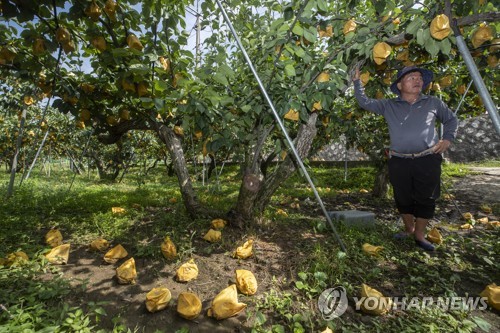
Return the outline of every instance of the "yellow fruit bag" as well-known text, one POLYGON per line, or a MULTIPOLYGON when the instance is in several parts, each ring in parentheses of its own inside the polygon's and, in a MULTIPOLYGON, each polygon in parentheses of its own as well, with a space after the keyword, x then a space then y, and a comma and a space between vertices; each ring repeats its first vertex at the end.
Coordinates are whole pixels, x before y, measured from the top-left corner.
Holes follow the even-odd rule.
POLYGON ((112 207, 112 213, 116 215, 121 215, 126 213, 126 210, 124 208, 120 207, 112 207))
POLYGON ((483 224, 487 224, 489 221, 488 217, 482 217, 484 218, 480 218, 475 221, 478 223, 483 224))
POLYGON ((165 287, 157 287, 148 292, 146 296, 146 307, 149 312, 156 312, 165 309, 168 305, 171 299, 171 293, 169 289, 165 287))
POLYGON ((384 297, 382 293, 373 288, 372 288, 365 284, 362 284, 361 289, 360 295, 362 299, 361 302, 360 307, 363 312, 374 315, 382 315, 388 312, 392 306, 392 302, 390 298, 384 297))
POLYGON ((63 244, 63 237, 61 233, 58 229, 51 229, 50 232, 49 230, 45 236, 46 245, 47 244, 53 248, 63 244))
POLYGON ((102 252, 108 249, 109 245, 109 243, 106 239, 102 238, 98 238, 91 242, 90 246, 91 250, 98 251, 102 252))
POLYGON ((118 244, 107 252, 104 257, 104 261, 108 263, 114 264, 115 263, 119 260, 126 257, 128 253, 121 244, 118 244))
POLYGON ((221 239, 221 232, 216 230, 210 229, 205 235, 203 238, 203 239, 213 243, 214 242, 219 242, 221 239))
POLYGON ((208 316, 216 318, 217 320, 221 320, 236 315, 240 312, 246 308, 246 304, 238 302, 236 285, 233 284, 220 292, 214 299, 211 306, 208 311, 208 316))
POLYGON ((383 246, 375 246, 368 243, 366 243, 362 245, 362 247, 363 251, 368 254, 374 256, 378 256, 380 253, 384 248, 383 246))
POLYGON ((19 265, 27 261, 29 261, 29 258, 25 252, 21 251, 17 251, 9 254, 6 257, 3 261, 2 265, 9 266, 7 267, 19 265))
POLYGON ((194 261, 194 259, 190 259, 189 261, 180 266, 178 270, 177 271, 176 277, 179 282, 187 282, 193 279, 196 279, 198 275, 198 268, 194 261))
POLYGON ((487 301, 490 306, 500 311, 500 286, 498 286, 494 283, 492 283, 487 286, 480 294, 481 297, 487 297, 487 301))
POLYGON ((442 14, 440 14, 435 17, 432 21, 430 27, 430 32, 432 37, 438 40, 441 40, 445 38, 449 35, 451 31, 449 19, 446 15, 442 14))
POLYGON ((389 56, 392 50, 391 46, 385 42, 378 42, 374 47, 372 51, 374 62, 378 65, 380 65, 386 61, 386 60, 389 56))
POLYGON ((238 247, 235 251, 234 256, 236 258, 245 259, 251 257, 253 254, 253 240, 251 239, 247 241, 243 244, 244 245, 238 247))
POLYGON ((65 264, 68 262, 69 256, 70 244, 63 244, 53 248, 45 256, 50 263, 55 264, 65 264))
POLYGON ((479 28, 475 31, 472 37, 472 43, 474 47, 474 48, 478 48, 480 46, 485 42, 493 39, 493 31, 491 27, 487 25, 483 24, 481 24, 479 28))
POLYGON ((202 308, 202 304, 199 298, 195 294, 188 292, 183 292, 178 295, 177 309, 177 313, 182 317, 186 319, 191 320, 197 318, 200 313, 202 308))
POLYGON ((132 257, 126 261, 120 266, 116 269, 116 275, 119 283, 122 284, 135 284, 135 279, 137 275, 134 258, 132 257))
POLYGON ((434 227, 429 233, 428 232, 427 239, 432 243, 437 244, 441 244, 443 240, 442 236, 438 229, 434 227))
POLYGON ((256 293, 258 286, 257 281, 254 275, 251 271, 241 269, 243 270, 236 270, 236 285, 238 290, 242 293, 246 295, 252 295, 256 293))
POLYGON ((169 260, 172 260, 176 258, 177 254, 176 246, 175 245, 171 240, 169 236, 166 236, 163 243, 161 245, 161 251, 164 257, 169 260))
POLYGON ((487 224, 486 225, 486 229, 492 230, 496 228, 500 227, 500 221, 491 221, 487 224))
POLYGON ((218 229, 222 229, 227 225, 227 221, 226 221, 222 219, 215 219, 211 221, 211 228, 216 230, 218 229))

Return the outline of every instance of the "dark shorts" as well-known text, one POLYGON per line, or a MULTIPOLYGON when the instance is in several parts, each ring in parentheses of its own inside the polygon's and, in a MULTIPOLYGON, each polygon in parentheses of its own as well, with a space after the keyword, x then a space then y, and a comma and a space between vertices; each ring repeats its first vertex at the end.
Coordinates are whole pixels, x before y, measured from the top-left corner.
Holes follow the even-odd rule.
POLYGON ((430 219, 434 216, 435 206, 435 202, 440 194, 440 182, 442 158, 441 154, 432 154, 417 158, 409 158, 391 157, 388 162, 389 172, 389 177, 393 188, 395 201, 398 211, 402 214, 411 214, 418 218, 430 219))

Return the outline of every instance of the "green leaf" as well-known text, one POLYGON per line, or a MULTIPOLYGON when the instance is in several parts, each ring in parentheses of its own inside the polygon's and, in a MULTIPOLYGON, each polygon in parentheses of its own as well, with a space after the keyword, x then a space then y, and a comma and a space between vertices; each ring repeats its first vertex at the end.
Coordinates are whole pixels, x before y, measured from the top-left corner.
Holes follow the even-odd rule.
POLYGON ((426 51, 433 57, 435 57, 439 52, 439 47, 437 42, 432 38, 426 42, 425 47, 426 51))
POLYGON ((285 333, 285 328, 281 325, 277 324, 272 326, 272 333, 285 333))
POLYGON ((305 284, 301 281, 296 281, 295 284, 295 286, 298 287, 296 288, 300 290, 305 289, 305 284))
POLYGON ((169 85, 164 81, 160 80, 156 80, 154 84, 155 84, 155 90, 157 90, 161 92, 164 91, 169 88, 169 85))
POLYGON ((267 320, 266 316, 261 312, 259 310, 256 314, 255 323, 256 325, 260 326, 264 324, 267 320))
POLYGON ((285 66, 285 71, 286 75, 290 77, 294 77, 296 75, 295 68, 292 64, 289 64, 285 66))
POLYGON ((227 86, 229 83, 226 77, 221 73, 216 73, 213 77, 214 81, 215 81, 219 83, 227 86))
POLYGON ((234 78, 234 70, 233 72, 232 68, 225 64, 222 64, 219 68, 219 72, 225 76, 230 78, 234 78))
POLYGON ((326 11, 324 12, 328 11, 328 6, 326 1, 324 0, 318 0, 317 3, 317 8, 321 11, 326 11))
POLYGON ((304 272, 299 272, 298 275, 301 280, 307 280, 307 278, 308 274, 304 272))
POLYGON ((301 25, 297 22, 292 31, 295 34, 299 36, 302 36, 304 32, 304 29, 300 26, 301 25))
POLYGON ((244 113, 245 113, 251 110, 252 108, 252 106, 247 104, 248 105, 243 105, 241 108, 244 113))
POLYGON ((297 48, 294 48, 294 51, 297 56, 303 58, 306 54, 303 48, 299 47, 295 47, 297 48))
POLYGON ((317 32, 316 28, 312 28, 312 26, 310 29, 304 30, 303 37, 310 42, 315 42, 317 38, 317 32))
POLYGON ((474 323, 481 329, 486 332, 489 332, 492 326, 492 325, 480 317, 475 316, 471 318, 474 323))
POLYGON ((422 46, 425 45, 426 39, 426 37, 424 33, 424 29, 419 29, 416 36, 417 38, 417 44, 422 45, 422 46))
POLYGON ((415 35, 419 28, 421 28, 423 21, 421 18, 417 17, 408 25, 406 29, 406 33, 410 34, 415 35))
POLYGON ((451 43, 449 39, 447 38, 438 43, 439 45, 439 47, 442 53, 446 55, 449 55, 451 51, 451 43))
POLYGON ((327 278, 327 274, 326 274, 323 272, 315 272, 314 275, 315 279, 321 281, 325 281, 327 278))
POLYGON ((494 263, 487 257, 482 257, 484 261, 490 265, 494 266, 494 263))

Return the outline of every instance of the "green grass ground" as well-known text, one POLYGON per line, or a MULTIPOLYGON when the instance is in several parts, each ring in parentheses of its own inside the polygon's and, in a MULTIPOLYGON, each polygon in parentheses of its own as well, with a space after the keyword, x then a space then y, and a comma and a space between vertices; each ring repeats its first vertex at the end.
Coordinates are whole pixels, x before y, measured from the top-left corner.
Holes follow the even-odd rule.
MULTIPOLYGON (((498 313, 491 309, 480 311, 461 309, 446 311, 433 307, 392 312, 384 316, 368 316, 351 309, 342 317, 326 322, 317 310, 317 298, 324 289, 334 286, 343 286, 350 295, 357 295, 363 282, 392 295, 429 296, 435 297, 477 295, 488 283, 499 282, 500 270, 496 261, 500 252, 499 231, 478 229, 470 233, 461 232, 448 222, 439 224, 445 237, 445 243, 432 255, 416 250, 412 242, 395 243, 391 236, 397 229, 397 218, 390 200, 375 200, 359 191, 371 188, 375 171, 369 166, 350 168, 345 179, 345 169, 336 167, 311 168, 311 175, 325 203, 333 209, 374 209, 377 213, 377 233, 340 227, 339 232, 348 250, 347 255, 341 251, 320 213, 307 199, 314 199, 303 178, 296 174, 277 192, 259 225, 246 232, 264 243, 265 236, 277 230, 285 252, 290 251, 289 271, 272 277, 271 282, 255 298, 247 298, 249 305, 242 327, 253 332, 320 332, 328 325, 337 332, 468 332, 493 331, 500 326, 498 313), (360 250, 363 243, 382 245, 384 249, 380 256, 370 257, 360 250), (292 202, 300 202, 300 209, 290 209, 292 202), (278 213, 280 209, 288 212, 286 217, 278 213)), ((191 235, 202 233, 207 221, 189 219, 184 211, 175 177, 166 177, 163 169, 159 168, 146 177, 131 171, 120 184, 100 182, 94 174, 77 176, 72 186, 73 174, 67 170, 53 170, 50 177, 39 170, 20 187, 16 185, 14 196, 0 202, 0 258, 16 251, 25 251, 31 259, 27 264, 0 269, 0 332, 94 332, 102 328, 100 324, 106 315, 103 304, 91 302, 83 309, 78 308, 71 296, 75 290, 58 268, 48 264, 42 257, 47 248, 43 241, 46 231, 53 227, 64 230, 65 240, 76 247, 83 247, 98 236, 133 245, 134 257, 158 262, 163 259, 155 241, 167 234, 176 242, 181 258, 189 258, 195 249, 191 235), (111 207, 124 207, 128 212, 123 215, 112 214, 111 207)), ((207 184, 195 183, 200 199, 208 205, 227 211, 238 197, 239 177, 236 166, 226 166, 220 176, 207 184)), ((444 178, 446 184, 454 177, 464 177, 467 173, 467 165, 445 165, 444 178)), ((114 324, 103 331, 152 331, 151 328, 129 326, 117 318, 111 318, 114 324)), ((211 251, 229 251, 232 245, 228 242, 216 247, 205 249, 203 254, 210 258, 211 251)), ((4 197, 9 174, 0 174, 0 191, 4 197)), ((499 207, 495 205, 493 214, 500 215, 499 207)), ((489 162, 488 166, 497 166, 498 162, 489 162)))

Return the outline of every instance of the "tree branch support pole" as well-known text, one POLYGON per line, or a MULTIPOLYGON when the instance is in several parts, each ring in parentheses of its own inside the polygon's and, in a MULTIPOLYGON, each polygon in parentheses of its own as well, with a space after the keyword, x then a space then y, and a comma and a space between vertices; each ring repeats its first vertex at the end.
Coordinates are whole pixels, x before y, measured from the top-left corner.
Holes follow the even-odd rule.
POLYGON ((47 129, 41 143, 33 160, 24 178, 21 179, 21 181, 20 186, 21 186, 23 181, 29 179, 30 175, 31 172, 43 148, 49 133, 49 130, 47 129))
POLYGON ((481 98, 497 132, 500 136, 500 120, 497 108, 494 103, 488 91, 474 61, 460 32, 456 19, 454 19, 451 25, 455 35, 457 44, 459 51, 462 56, 469 71, 476 88, 481 98))
POLYGON ((221 0, 216 0, 218 6, 221 11, 224 18, 243 55, 257 82, 264 97, 272 111, 274 117, 285 137, 289 147, 292 152, 295 159, 308 182, 322 210, 324 215, 332 229, 337 240, 342 250, 346 252, 344 244, 340 238, 332 221, 312 180, 309 175, 294 145, 275 108, 273 103, 268 94, 261 80, 237 34, 227 14, 220 1, 221 0))
POLYGON ((16 144, 16 148, 14 156, 12 160, 10 180, 8 187, 7 194, 7 198, 9 198, 13 195, 14 189, 14 185, 15 177, 17 170, 18 157, 22 144, 23 135, 26 118, 27 113, 27 109, 26 105, 23 105, 19 128, 19 131, 16 144))

